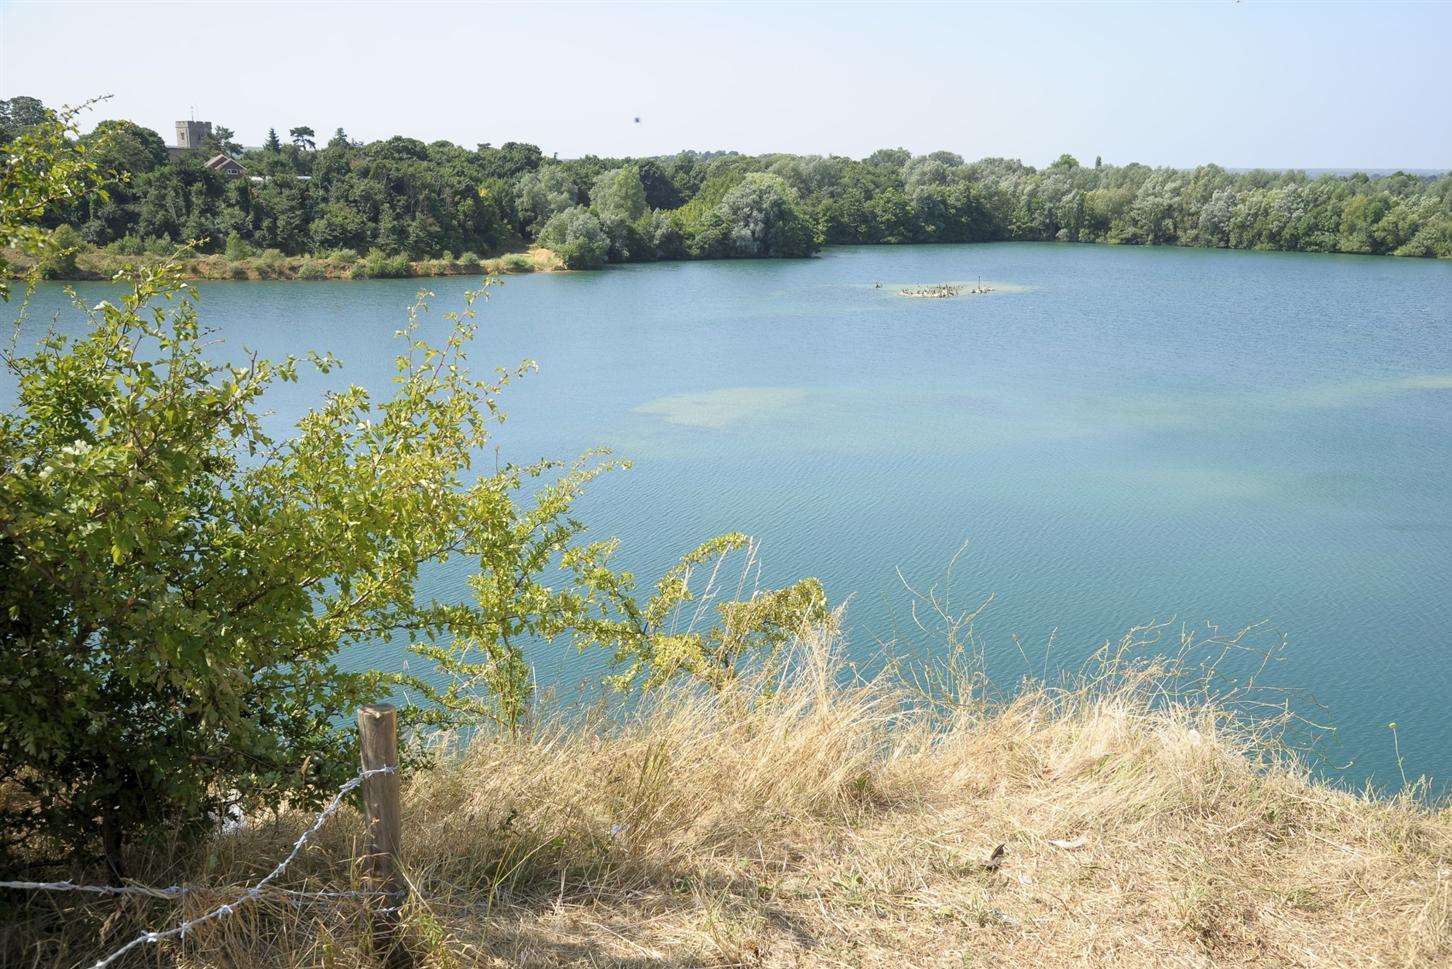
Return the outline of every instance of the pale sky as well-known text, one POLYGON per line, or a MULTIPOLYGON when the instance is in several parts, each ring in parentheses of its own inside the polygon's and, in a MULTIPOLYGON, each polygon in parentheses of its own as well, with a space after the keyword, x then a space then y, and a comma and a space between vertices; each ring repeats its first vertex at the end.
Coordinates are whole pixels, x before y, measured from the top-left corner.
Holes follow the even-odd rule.
POLYGON ((260 145, 269 127, 312 126, 324 140, 337 126, 365 141, 396 134, 465 145, 522 140, 561 156, 662 154, 686 148, 865 155, 879 146, 1015 157, 1038 166, 1066 151, 1082 159, 1187 166, 1210 161, 1233 167, 1452 168, 1452 3, 1393 4, 1216 2, 1199 4, 693 4, 359 2, 77 2, 0 0, 0 98, 26 94, 56 105, 111 93, 92 118, 124 117, 153 128, 172 144, 175 120, 194 116, 231 126, 245 145, 260 145))

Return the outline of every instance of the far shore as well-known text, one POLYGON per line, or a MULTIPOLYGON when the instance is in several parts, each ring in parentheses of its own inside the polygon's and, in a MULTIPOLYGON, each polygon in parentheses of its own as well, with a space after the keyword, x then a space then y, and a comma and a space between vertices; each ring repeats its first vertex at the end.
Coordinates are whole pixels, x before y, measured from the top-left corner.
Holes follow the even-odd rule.
MULTIPOLYGON (((467 255, 416 260, 373 253, 361 256, 352 254, 285 255, 271 251, 235 259, 222 254, 183 256, 175 260, 184 279, 253 281, 270 280, 330 280, 520 274, 565 271, 564 261, 554 252, 541 246, 485 258, 467 255)), ((94 249, 76 253, 73 265, 53 268, 41 275, 49 281, 104 281, 114 279, 117 274, 137 265, 158 265, 167 258, 159 255, 126 256, 94 249)), ((21 278, 34 264, 9 250, 5 254, 11 278, 21 278)))

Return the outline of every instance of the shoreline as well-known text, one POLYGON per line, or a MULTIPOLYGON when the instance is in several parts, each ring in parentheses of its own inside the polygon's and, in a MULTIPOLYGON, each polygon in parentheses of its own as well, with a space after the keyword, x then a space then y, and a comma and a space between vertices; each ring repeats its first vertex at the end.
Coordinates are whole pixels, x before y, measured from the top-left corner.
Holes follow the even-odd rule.
MULTIPOLYGON (((569 271, 560 255, 542 246, 530 247, 476 260, 444 257, 416 260, 374 254, 341 258, 320 254, 290 256, 270 252, 234 260, 221 253, 180 258, 181 277, 188 280, 287 281, 348 280, 383 278, 423 278, 477 275, 508 275, 569 271)), ((1380 259, 1443 261, 1440 257, 1322 250, 1269 249, 1051 240, 994 240, 970 243, 842 243, 826 245, 813 255, 800 258, 817 258, 834 249, 872 248, 911 245, 991 245, 999 243, 1146 249, 1158 249, 1362 257, 1380 259)), ((74 270, 42 277, 49 282, 109 281, 126 268, 137 264, 158 265, 165 257, 152 255, 124 256, 96 249, 76 253, 74 270)), ((14 250, 4 252, 8 264, 5 278, 22 280, 35 262, 14 250)), ((651 261, 698 262, 723 260, 690 259, 629 261, 607 265, 636 265, 651 261)), ((964 291, 952 295, 984 295, 1001 291, 993 288, 986 293, 971 292, 972 284, 960 284, 964 291)), ((902 297, 929 298, 927 294, 899 292, 902 297)), ((933 294, 931 298, 952 298, 933 294)))
MULTIPOLYGON (((305 281, 395 278, 425 278, 478 275, 512 275, 567 271, 562 259, 550 249, 534 246, 526 250, 510 252, 487 258, 439 258, 418 260, 372 255, 350 258, 315 254, 291 256, 267 253, 234 260, 221 253, 176 258, 182 279, 218 281, 305 281)), ((167 257, 150 255, 124 256, 97 250, 77 252, 71 270, 41 276, 47 282, 109 281, 127 269, 138 265, 155 266, 167 261, 167 257)), ((36 263, 7 251, 9 279, 22 279, 36 263)))

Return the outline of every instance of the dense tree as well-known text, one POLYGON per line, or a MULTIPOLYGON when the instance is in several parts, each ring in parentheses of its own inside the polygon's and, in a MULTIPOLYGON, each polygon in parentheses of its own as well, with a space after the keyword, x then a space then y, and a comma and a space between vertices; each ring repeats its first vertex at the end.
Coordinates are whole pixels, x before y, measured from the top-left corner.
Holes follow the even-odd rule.
POLYGON ((26 130, 54 118, 55 114, 38 99, 27 96, 17 96, 9 99, 0 99, 0 144, 6 144, 26 130))
MULTIPOLYGON (((429 144, 405 136, 355 145, 341 129, 316 152, 311 127, 290 129, 291 144, 272 137, 244 160, 256 183, 210 172, 187 154, 168 162, 160 136, 128 122, 103 122, 85 141, 110 177, 107 200, 88 198, 48 209, 46 227, 71 224, 85 243, 137 251, 204 235, 214 251, 233 233, 251 249, 298 254, 329 246, 420 260, 448 252, 486 252, 539 238, 554 217, 583 204, 606 236, 608 261, 809 254, 820 244, 966 242, 1009 239, 1452 256, 1452 176, 1308 176, 1303 172, 1231 172, 1210 164, 1189 171, 1137 165, 1083 165, 1067 154, 1040 170, 1013 159, 989 158, 969 163, 951 151, 916 156, 902 148, 880 149, 861 161, 840 157, 684 152, 669 157, 548 159, 537 146, 513 142, 467 149, 442 141, 429 144)), ((0 102, 0 137, 49 118, 48 109, 32 98, 0 102)), ((574 226, 576 264, 595 260, 594 234, 577 213, 556 227, 574 226)), ((226 142, 232 133, 218 125, 214 132, 226 142)))
POLYGON ((675 209, 685 202, 685 195, 672 176, 660 162, 654 159, 648 159, 638 164, 638 172, 647 205, 652 209, 675 209))
POLYGON ((591 206, 603 220, 609 219, 630 222, 636 221, 647 212, 647 202, 638 167, 626 166, 601 173, 593 182, 589 197, 591 206))
POLYGON ((165 143, 156 132, 129 121, 119 120, 107 120, 99 123, 91 133, 80 140, 95 147, 91 157, 101 170, 112 175, 145 175, 166 164, 168 155, 165 143))
POLYGON ((356 209, 344 202, 334 202, 325 205, 318 218, 313 221, 310 228, 311 239, 315 250, 324 251, 341 248, 365 249, 369 241, 368 222, 356 209))
POLYGON ((556 252, 570 269, 596 268, 606 262, 610 249, 610 239, 597 216, 586 207, 576 206, 560 212, 551 217, 540 234, 538 241, 556 252))
POLYGON ((270 127, 263 147, 264 151, 275 152, 280 152, 282 149, 282 144, 275 128, 270 127))
POLYGON ((754 257, 764 256, 785 257, 810 255, 817 247, 814 231, 799 209, 796 194, 780 176, 756 172, 747 175, 741 183, 727 193, 708 218, 725 230, 726 255, 754 257))
POLYGON ((610 242, 609 256, 612 261, 623 261, 633 258, 651 258, 650 247, 645 241, 646 226, 642 221, 649 211, 638 168, 634 166, 626 166, 603 172, 595 178, 590 191, 590 207, 598 219, 610 242))
POLYGON ((538 230, 555 215, 572 207, 579 201, 577 185, 566 169, 559 165, 548 165, 524 174, 519 180, 515 195, 516 210, 523 228, 538 230))
POLYGON ((533 145, 507 141, 501 148, 493 148, 488 143, 479 145, 477 155, 485 177, 509 180, 514 179, 528 172, 534 171, 540 167, 543 161, 543 155, 540 149, 533 145))
POLYGON ((223 125, 215 124, 210 132, 203 141, 203 147, 212 152, 224 152, 233 156, 239 156, 242 151, 242 145, 236 140, 235 131, 223 125))

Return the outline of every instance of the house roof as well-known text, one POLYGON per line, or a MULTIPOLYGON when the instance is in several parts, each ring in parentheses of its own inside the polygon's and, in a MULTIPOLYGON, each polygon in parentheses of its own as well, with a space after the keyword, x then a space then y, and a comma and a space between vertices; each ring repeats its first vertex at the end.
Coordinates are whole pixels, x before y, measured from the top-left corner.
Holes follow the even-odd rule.
POLYGON ((236 166, 239 169, 245 171, 245 166, 235 158, 226 153, 219 153, 211 158, 205 163, 205 167, 212 169, 220 168, 225 166, 229 163, 236 166))

